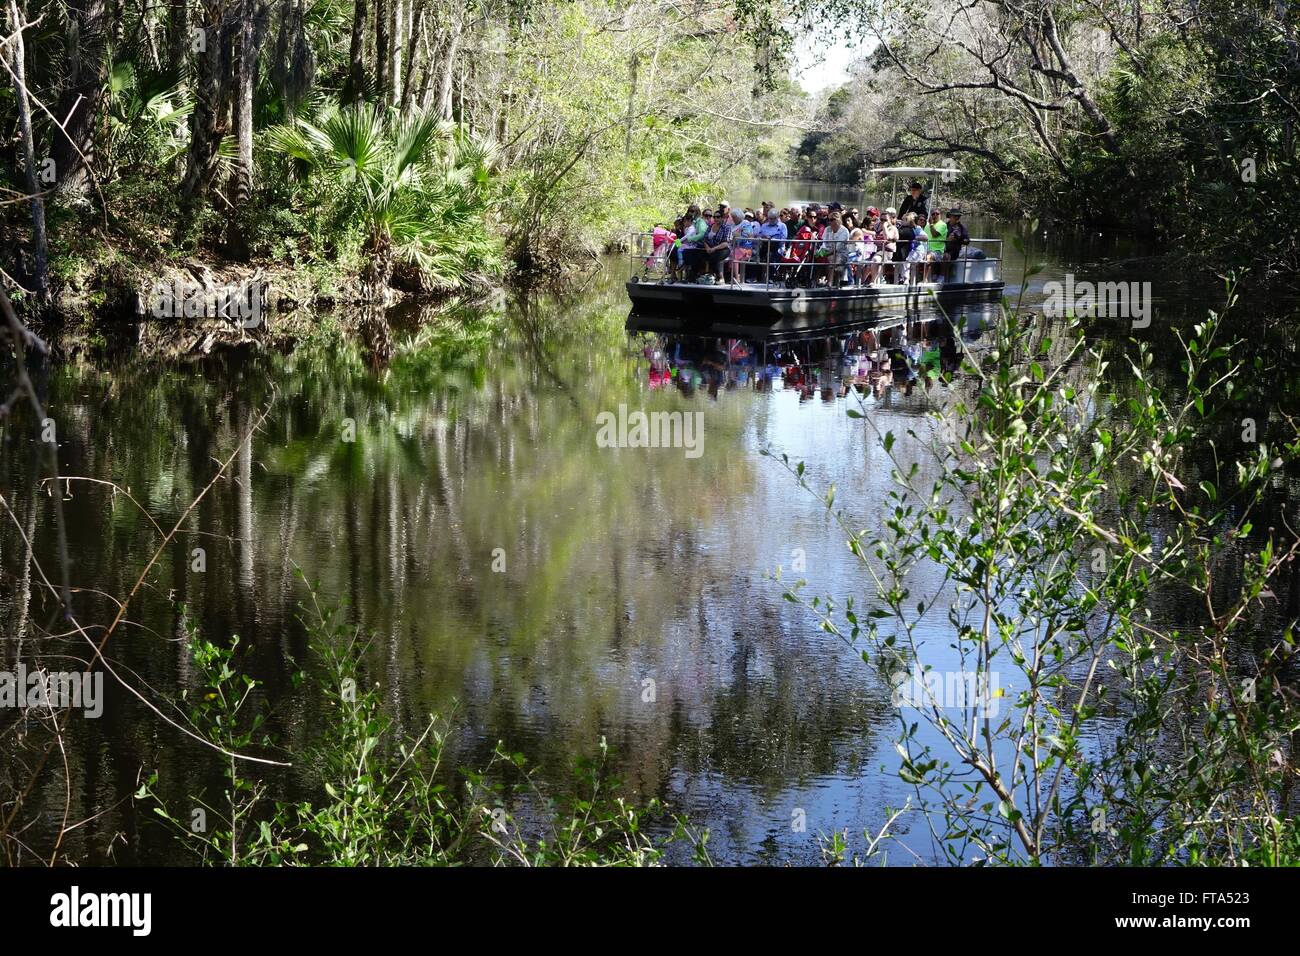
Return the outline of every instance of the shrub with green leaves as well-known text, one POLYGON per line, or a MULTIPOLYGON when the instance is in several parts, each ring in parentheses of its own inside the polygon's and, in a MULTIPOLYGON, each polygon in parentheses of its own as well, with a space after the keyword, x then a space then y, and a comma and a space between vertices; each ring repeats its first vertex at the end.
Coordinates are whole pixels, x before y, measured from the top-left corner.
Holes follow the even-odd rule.
POLYGON ((502 245, 488 219, 492 204, 492 169, 497 154, 495 145, 430 113, 416 112, 404 115, 365 106, 340 109, 330 104, 311 120, 303 119, 267 130, 266 139, 272 148, 292 158, 301 187, 295 205, 316 210, 318 235, 336 238, 343 258, 354 252, 361 258, 363 285, 372 298, 383 298, 398 259, 414 268, 427 288, 450 288, 460 284, 465 273, 498 274, 502 269, 502 245))
MULTIPOLYGON (((952 863, 1275 864, 1300 862, 1297 827, 1291 816, 1300 719, 1290 626, 1271 624, 1269 584, 1300 550, 1300 541, 1289 529, 1259 526, 1254 515, 1266 487, 1300 451, 1296 438, 1277 450, 1260 443, 1214 448, 1210 460, 1188 453, 1230 404, 1243 368, 1224 338, 1223 318, 1214 314, 1183 338, 1180 381, 1163 389, 1153 376, 1153 351, 1144 341, 1118 347, 1121 374, 1101 346, 1089 347, 1073 319, 1054 331, 1036 317, 1008 308, 991 349, 966 356, 949 405, 937 412, 934 434, 877 435, 893 464, 893 484, 881 530, 855 528, 830 492, 818 492, 841 525, 868 581, 865 595, 806 599, 801 581, 787 595, 816 613, 824 630, 848 642, 898 690, 901 675, 922 675, 897 710, 899 771, 929 823, 937 857, 952 863), (938 689, 956 671, 976 692, 954 701, 938 689), (1190 612, 1174 620, 1156 613, 1172 603, 1190 612)), ((809 487, 804 468, 786 463, 802 487, 809 487)), ((850 412, 874 429, 871 411, 850 412)))
POLYGON ((190 798, 205 816, 202 828, 172 812, 160 795, 158 773, 152 773, 137 793, 205 863, 231 865, 423 866, 427 865, 640 866, 662 864, 667 843, 689 840, 696 860, 708 863, 707 832, 697 833, 655 799, 640 807, 619 794, 622 785, 608 773, 608 750, 602 738, 596 757, 577 762, 573 791, 557 795, 542 791, 522 754, 509 752, 499 741, 486 768, 449 773, 443 765, 452 722, 434 714, 414 738, 400 733, 385 710, 378 688, 365 682, 363 663, 366 647, 357 630, 343 624, 337 609, 321 606, 314 586, 304 622, 310 637, 312 664, 295 676, 295 686, 317 692, 325 702, 325 718, 310 751, 270 762, 298 764, 304 784, 314 797, 292 801, 270 799, 271 785, 252 776, 251 750, 279 753, 266 733, 257 682, 237 668, 238 637, 226 648, 204 639, 186 617, 189 648, 198 676, 199 693, 186 695, 192 727, 225 761, 223 801, 190 798), (506 804, 518 803, 526 812, 513 814, 506 804))

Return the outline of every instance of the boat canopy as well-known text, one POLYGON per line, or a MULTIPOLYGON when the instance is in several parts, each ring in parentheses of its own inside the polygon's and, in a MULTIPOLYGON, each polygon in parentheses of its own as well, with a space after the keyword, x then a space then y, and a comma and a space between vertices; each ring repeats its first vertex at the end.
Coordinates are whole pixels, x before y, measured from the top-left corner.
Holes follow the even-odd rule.
POLYGON ((953 176, 961 174, 961 170, 950 166, 943 166, 939 167, 879 167, 870 169, 871 174, 886 175, 946 175, 953 176))
POLYGON ((930 199, 935 209, 941 206, 940 200, 941 184, 951 183, 962 172, 954 165, 933 167, 874 167, 870 171, 873 176, 887 176, 889 184, 888 192, 877 200, 881 203, 881 208, 902 201, 898 189, 900 177, 905 185, 910 178, 927 177, 930 181, 930 199))

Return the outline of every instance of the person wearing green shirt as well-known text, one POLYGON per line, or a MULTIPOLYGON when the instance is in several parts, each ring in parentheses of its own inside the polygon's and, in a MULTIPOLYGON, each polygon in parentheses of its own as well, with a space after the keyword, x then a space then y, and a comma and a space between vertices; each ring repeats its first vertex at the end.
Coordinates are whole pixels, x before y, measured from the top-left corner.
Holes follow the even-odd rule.
POLYGON ((698 205, 692 204, 688 209, 686 217, 691 223, 680 238, 680 247, 683 252, 683 261, 685 268, 687 282, 695 282, 706 264, 707 258, 701 245, 709 226, 702 215, 698 205))
POLYGON ((928 225, 924 229, 928 244, 928 252, 922 278, 923 283, 932 281, 932 276, 937 276, 938 270, 932 263, 943 261, 947 236, 947 224, 942 221, 940 210, 936 209, 930 212, 928 225))

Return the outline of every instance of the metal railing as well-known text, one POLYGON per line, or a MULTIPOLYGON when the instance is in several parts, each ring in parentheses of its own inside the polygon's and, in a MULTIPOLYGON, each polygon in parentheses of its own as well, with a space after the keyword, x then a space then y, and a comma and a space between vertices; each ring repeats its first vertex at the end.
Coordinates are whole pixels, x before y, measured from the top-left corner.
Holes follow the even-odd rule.
POLYGON ((740 286, 782 289, 803 283, 815 286, 822 277, 839 289, 883 284, 916 287, 924 282, 965 283, 972 281, 996 281, 1000 276, 1003 239, 971 237, 955 259, 932 259, 930 243, 944 240, 922 240, 925 260, 894 259, 895 250, 885 249, 886 239, 841 240, 762 237, 731 238, 725 248, 709 252, 704 240, 688 249, 676 243, 656 242, 654 233, 631 233, 629 239, 629 277, 642 282, 698 283, 700 275, 722 273, 721 285, 733 284, 738 273, 740 286), (737 249, 750 255, 736 256, 737 249))

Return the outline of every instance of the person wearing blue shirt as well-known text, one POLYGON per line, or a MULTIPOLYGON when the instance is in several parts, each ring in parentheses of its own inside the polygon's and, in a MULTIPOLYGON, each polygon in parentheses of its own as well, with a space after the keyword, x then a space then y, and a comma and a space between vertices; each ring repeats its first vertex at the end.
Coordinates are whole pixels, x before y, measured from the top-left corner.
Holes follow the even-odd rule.
POLYGON ((733 225, 732 236, 733 246, 731 257, 732 274, 730 279, 734 283, 740 283, 750 268, 749 262, 754 254, 755 239, 758 235, 759 227, 752 217, 752 213, 743 213, 739 210, 732 210, 733 225))
POLYGON ((779 211, 774 208, 768 210, 767 221, 760 226, 758 233, 760 239, 769 241, 762 242, 761 258, 767 265, 767 271, 764 278, 770 277, 771 263, 779 262, 784 253, 784 240, 788 238, 786 228, 779 220, 779 211))

